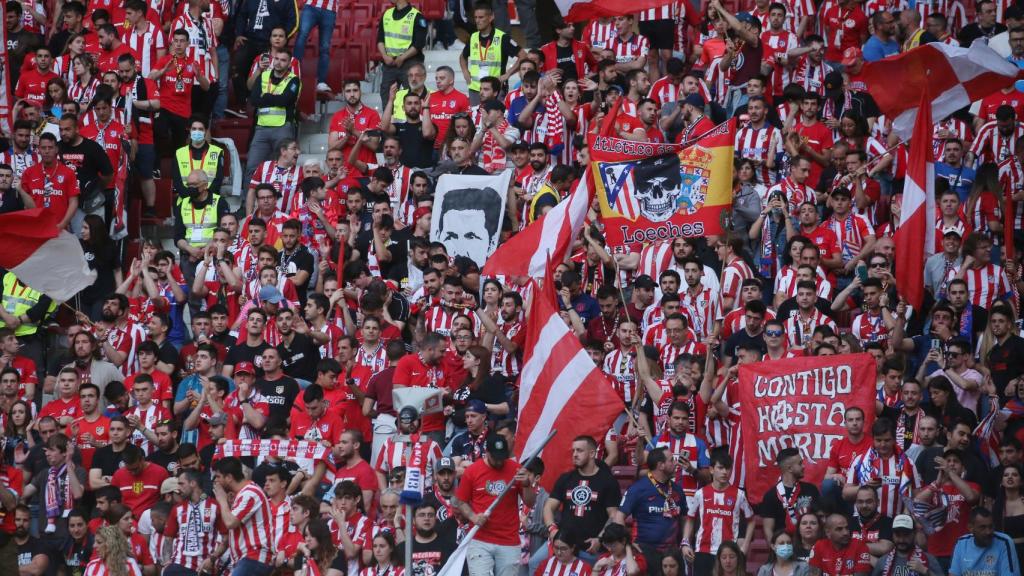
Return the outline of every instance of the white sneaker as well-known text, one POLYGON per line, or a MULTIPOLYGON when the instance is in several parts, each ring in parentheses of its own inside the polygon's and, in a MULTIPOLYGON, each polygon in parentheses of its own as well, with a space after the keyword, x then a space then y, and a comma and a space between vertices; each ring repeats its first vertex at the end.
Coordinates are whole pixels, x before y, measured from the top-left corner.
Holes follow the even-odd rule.
POLYGON ((316 88, 317 92, 332 92, 332 90, 330 86, 324 82, 319 82, 321 83, 318 83, 316 88))

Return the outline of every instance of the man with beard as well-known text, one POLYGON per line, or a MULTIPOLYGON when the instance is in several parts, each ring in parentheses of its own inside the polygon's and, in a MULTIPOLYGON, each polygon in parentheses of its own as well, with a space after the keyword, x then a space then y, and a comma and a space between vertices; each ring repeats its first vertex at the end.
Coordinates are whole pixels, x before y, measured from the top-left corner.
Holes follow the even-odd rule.
MULTIPOLYGON (((508 381, 514 381, 519 374, 520 364, 522 355, 521 350, 525 342, 525 323, 520 321, 523 303, 521 295, 515 292, 506 292, 501 299, 501 306, 499 312, 500 322, 485 312, 478 314, 484 334, 481 340, 483 346, 492 350, 492 358, 491 365, 492 373, 499 373, 508 381)), ((602 306, 602 315, 606 314, 602 306)))
MULTIPOLYGON (((580 557, 586 561, 596 561, 600 546, 600 536, 605 526, 616 511, 621 497, 621 490, 610 469, 597 459, 597 443, 591 436, 579 436, 572 442, 572 455, 573 469, 564 473, 557 479, 553 489, 544 506, 543 519, 550 536, 562 531, 575 535, 580 557)), ((549 548, 543 545, 529 560, 531 574, 549 555, 549 548)))
POLYGON ((1017 140, 1024 135, 1024 125, 1018 120, 1016 112, 1012 106, 1004 104, 998 107, 996 111, 996 119, 985 123, 977 130, 977 134, 967 154, 965 163, 970 166, 978 165, 991 162, 998 164, 1015 154, 1017 140))
POLYGON ((797 448, 787 448, 780 451, 776 458, 776 462, 780 471, 779 481, 768 490, 763 497, 757 514, 762 517, 764 531, 769 541, 777 530, 793 531, 797 525, 799 517, 807 510, 816 509, 820 496, 818 489, 815 485, 802 481, 804 474, 804 462, 797 448))
POLYGON ((455 486, 456 470, 454 462, 451 458, 444 457, 437 461, 433 469, 433 485, 430 491, 424 495, 424 502, 432 504, 435 508, 437 523, 435 527, 440 536, 450 541, 459 541, 468 527, 463 525, 461 514, 455 506, 452 500, 455 486))
POLYGON ((277 312, 277 329, 281 336, 281 341, 276 348, 281 356, 285 372, 289 376, 298 380, 308 386, 316 377, 316 367, 320 357, 317 345, 329 343, 329 335, 322 332, 312 332, 302 317, 294 313, 291 309, 283 308, 277 312))
POLYGON ((280 255, 279 267, 296 288, 300 302, 304 306, 316 267, 316 259, 314 254, 300 242, 302 226, 298 220, 289 219, 282 226, 281 234, 282 248, 280 255))
POLYGON ((808 563, 811 568, 811 573, 817 576, 838 576, 848 574, 855 576, 866 576, 872 568, 870 562, 870 554, 865 546, 861 541, 852 539, 848 519, 844 514, 834 513, 828 516, 825 525, 825 532, 826 538, 819 539, 812 549, 808 563))
POLYGON ((910 515, 901 514, 895 517, 892 522, 892 537, 895 548, 877 561, 871 576, 887 576, 897 574, 915 574, 923 576, 939 576, 946 573, 933 555, 924 551, 916 545, 914 521, 910 515))
POLYGON ((400 103, 404 114, 404 119, 399 121, 393 117, 393 109, 398 102, 396 97, 397 85, 393 85, 389 99, 385 106, 384 116, 381 120, 381 128, 385 133, 397 136, 401 146, 402 154, 401 161, 403 165, 421 169, 429 169, 433 167, 433 143, 436 136, 434 127, 430 120, 429 110, 421 116, 424 101, 416 93, 409 91, 404 94, 400 103))
MULTIPOLYGON (((398 361, 393 379, 394 388, 411 387, 441 388, 446 381, 443 367, 440 362, 443 355, 447 339, 440 335, 432 332, 423 336, 418 354, 409 354, 398 361)), ((444 435, 444 414, 429 414, 423 420, 423 434, 432 438, 436 441, 443 441, 444 435)), ((415 419, 418 427, 418 413, 415 419)))
MULTIPOLYGON (((27 168, 39 162, 39 154, 32 146, 33 124, 24 120, 19 120, 15 122, 9 143, 11 147, 0 153, 0 162, 7 164, 12 169, 15 180, 19 180, 27 168)), ((22 198, 28 197, 27 194, 23 194, 22 198)))
POLYGON ((166 421, 158 422, 154 428, 156 439, 155 445, 156 449, 146 458, 149 462, 157 464, 167 469, 170 474, 175 475, 178 467, 178 450, 180 446, 177 437, 177 431, 173 421, 168 420, 166 421))
POLYGON ((366 169, 359 164, 376 164, 375 145, 363 138, 368 131, 378 129, 381 122, 380 116, 374 108, 366 105, 361 100, 361 84, 355 80, 346 80, 343 85, 344 106, 332 115, 330 122, 328 144, 328 150, 340 150, 345 158, 349 158, 351 150, 358 146, 359 150, 356 154, 356 162, 348 161, 359 173, 365 173, 366 169))
POLYGON ((413 576, 432 576, 438 573, 448 558, 454 553, 456 546, 454 540, 437 533, 437 509, 431 501, 423 501, 415 506, 413 510, 413 525, 415 530, 412 548, 412 563, 411 572, 413 576))
POLYGON ((850 528, 853 539, 862 541, 867 547, 871 555, 876 558, 882 557, 893 549, 891 525, 894 520, 890 517, 880 514, 878 510, 878 497, 876 491, 868 486, 863 486, 858 489, 855 504, 856 516, 850 520, 850 528))
MULTIPOLYGON (((71 221, 78 208, 79 196, 79 181, 74 170, 59 160, 57 140, 52 134, 45 133, 39 137, 38 149, 40 162, 25 169, 22 176, 21 187, 30 195, 37 208, 41 208, 56 221, 56 228, 63 231, 71 221)), ((100 151, 105 162, 109 163, 109 159, 100 151)))
MULTIPOLYGON (((265 350, 272 347, 265 340, 263 335, 267 320, 267 314, 261 308, 253 308, 248 312, 245 330, 245 341, 232 346, 223 364, 223 374, 230 377, 233 373, 235 365, 241 362, 248 362, 253 363, 257 370, 257 376, 262 375, 262 355, 265 350)), ((213 352, 212 356, 215 362, 217 357, 216 349, 209 345, 213 352)), ((179 397, 183 388, 179 386, 179 397)), ((175 404, 175 413, 179 412, 175 404)), ((198 363, 196 369, 198 373, 198 363)))
POLYGON ((268 347, 261 353, 264 374, 256 383, 256 388, 267 401, 270 407, 270 417, 268 421, 271 424, 282 424, 286 422, 296 398, 300 390, 298 383, 283 372, 281 353, 275 348, 268 347))
POLYGON ((32 575, 40 575, 45 574, 49 566, 49 559, 46 549, 38 539, 31 536, 29 530, 31 519, 31 513, 29 507, 23 504, 17 506, 14 512, 14 542, 17 547, 17 565, 19 574, 32 575))
POLYGON ((379 488, 378 479, 373 469, 366 460, 362 458, 361 452, 363 437, 358 430, 351 429, 342 432, 340 438, 333 448, 332 457, 335 467, 335 484, 348 480, 356 483, 360 488, 364 501, 373 502, 379 488))
POLYGON ((432 479, 428 472, 442 456, 440 446, 428 435, 420 431, 421 421, 417 409, 411 406, 405 406, 399 411, 398 424, 398 434, 386 440, 379 453, 374 467, 377 473, 379 487, 388 486, 385 477, 398 467, 409 468, 414 460, 420 462, 420 468, 425 487, 429 489, 432 484, 432 479), (420 453, 417 455, 412 454, 414 450, 420 453))
POLYGON ((96 449, 105 446, 109 437, 110 420, 102 415, 99 402, 99 389, 96 385, 89 383, 81 384, 78 392, 82 415, 69 424, 65 433, 77 446, 82 457, 83 468, 87 470, 91 468, 92 462, 96 449))
POLYGON ((1020 567, 1012 538, 1008 535, 994 530, 993 513, 984 507, 976 507, 971 511, 969 523, 970 533, 958 540, 954 551, 949 570, 950 576, 966 576, 970 575, 983 576, 1019 573, 1020 567))

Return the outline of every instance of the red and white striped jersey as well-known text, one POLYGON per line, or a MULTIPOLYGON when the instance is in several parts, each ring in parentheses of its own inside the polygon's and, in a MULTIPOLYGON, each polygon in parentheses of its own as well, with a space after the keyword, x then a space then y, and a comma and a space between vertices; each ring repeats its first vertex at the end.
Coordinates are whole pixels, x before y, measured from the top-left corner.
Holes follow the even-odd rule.
POLYGON ((327 11, 334 12, 337 10, 337 0, 310 0, 307 5, 327 11))
POLYGON ((67 90, 68 98, 73 101, 78 103, 83 110, 90 104, 100 83, 98 79, 94 77, 84 84, 78 81, 72 84, 68 85, 67 90))
POLYGON ((1016 140, 1024 135, 1024 124, 1018 121, 1012 133, 1007 136, 1002 135, 998 129, 996 121, 990 121, 983 125, 979 130, 970 150, 978 164, 989 162, 999 163, 1009 157, 1014 155, 1016 151, 1016 140))
POLYGON ((219 514, 218 504, 214 498, 205 498, 194 504, 187 500, 177 504, 168 516, 165 533, 176 535, 170 563, 178 564, 187 569, 197 571, 205 558, 212 556, 217 544, 225 530, 219 514))
POLYGON ((847 484, 854 485, 863 485, 876 478, 881 479, 881 485, 878 490, 879 506, 879 511, 883 516, 894 517, 902 511, 903 507, 900 497, 899 490, 905 466, 911 466, 902 455, 893 454, 886 458, 880 458, 876 451, 872 448, 865 453, 857 456, 852 462, 847 472, 847 484))
POLYGON ((77 81, 77 76, 74 71, 74 67, 72 63, 73 56, 71 53, 57 56, 53 59, 52 70, 56 73, 63 79, 68 86, 77 81))
POLYGON ((591 576, 592 573, 590 565, 578 558, 574 559, 570 564, 563 564, 555 557, 551 555, 545 562, 535 573, 535 576, 591 576))
POLYGON ((814 0, 783 0, 783 4, 787 6, 787 18, 784 27, 788 31, 796 33, 801 20, 806 17, 811 17, 812 21, 809 25, 805 33, 813 32, 813 18, 816 12, 814 0))
POLYGON ((685 290, 680 293, 681 305, 681 311, 687 316, 690 325, 698 339, 703 339, 711 335, 714 330, 714 323, 722 318, 721 303, 718 291, 702 285, 700 289, 694 296, 690 294, 689 290, 685 290))
POLYGON ((374 375, 384 370, 387 366, 386 344, 383 340, 379 340, 375 348, 368 350, 364 346, 360 346, 357 350, 355 360, 355 364, 367 367, 371 372, 374 375))
POLYGON ((685 354, 697 355, 706 353, 706 345, 689 338, 684 344, 678 345, 668 342, 659 347, 659 360, 661 364, 665 378, 670 378, 675 375, 675 369, 674 364, 676 360, 680 355, 685 354))
MULTIPOLYGON (((784 30, 776 33, 766 28, 761 35, 761 43, 764 48, 763 59, 772 65, 769 90, 771 95, 781 95, 784 87, 793 81, 793 70, 782 63, 789 51, 799 47, 799 41, 796 35, 790 30, 784 30)), ((787 23, 793 20, 787 19, 787 23)))
MULTIPOLYGON (((155 397, 154 400, 148 408, 144 409, 137 405, 133 407, 129 410, 128 415, 137 417, 144 428, 151 430, 155 429, 157 423, 162 421, 171 419, 172 416, 165 406, 161 405, 155 397)), ((143 450, 148 457, 156 447, 137 429, 132 433, 131 442, 143 450)))
POLYGON ((265 161, 259 165, 253 174, 250 183, 250 187, 254 187, 261 183, 268 183, 273 185, 278 194, 277 209, 289 215, 302 204, 301 192, 299 186, 304 176, 301 167, 297 165, 290 168, 279 167, 276 161, 265 161))
MULTIPOLYGON (((784 293, 788 299, 796 295, 797 285, 796 269, 786 264, 779 272, 776 277, 774 293, 784 293)), ((820 298, 831 299, 832 289, 832 285, 819 265, 816 276, 817 294, 820 298)))
POLYGON ((582 41, 596 48, 605 48, 611 40, 616 34, 615 24, 613 19, 609 18, 605 21, 597 20, 591 20, 587 25, 582 35, 582 41))
POLYGON ((649 48, 649 43, 647 38, 639 34, 632 34, 629 38, 623 39, 616 35, 609 40, 607 45, 607 49, 613 52, 617 63, 628 63, 641 58, 646 58, 649 48))
POLYGON ((867 312, 863 312, 855 317, 851 326, 851 331, 858 339, 862 345, 871 342, 887 342, 889 337, 889 331, 884 322, 881 312, 876 315, 867 312))
POLYGON ((116 327, 108 332, 107 341, 114 349, 127 354, 125 360, 118 368, 122 375, 126 377, 139 371, 137 356, 137 347, 148 338, 144 324, 129 321, 121 326, 116 327))
POLYGON ((947 131, 954 137, 959 139, 966 144, 970 142, 971 134, 970 129, 964 121, 957 118, 950 117, 936 124, 933 131, 934 137, 934 145, 933 150, 935 161, 942 161, 944 157, 946 139, 938 137, 941 131, 947 131))
MULTIPOLYGON (((738 306, 725 315, 723 322, 721 333, 721 338, 727 338, 733 334, 745 329, 746 327, 746 312, 743 306, 738 306)), ((773 308, 768 308, 764 318, 765 322, 775 319, 776 312, 773 308)))
POLYGON ((993 234, 989 225, 990 220, 1002 222, 1002 211, 996 198, 992 192, 984 190, 975 199, 969 198, 964 210, 972 231, 984 233, 989 236, 996 245, 1002 244, 1002 234, 993 234))
POLYGON ((714 99, 719 105, 724 105, 726 100, 734 73, 734 67, 728 66, 723 69, 721 56, 711 60, 705 75, 705 80, 714 99))
POLYGON ((328 335, 328 342, 320 346, 319 350, 321 358, 332 358, 336 356, 339 343, 344 334, 344 330, 336 324, 327 322, 320 328, 310 328, 328 335))
MULTIPOLYGON (((110 576, 111 573, 106 565, 105 561, 99 558, 93 558, 86 567, 83 576, 110 576)), ((126 576, 142 576, 143 572, 136 560, 132 558, 126 558, 126 576)))
POLYGON ((721 490, 716 490, 710 483, 697 490, 694 500, 696 505, 688 510, 688 517, 699 519, 699 525, 693 550, 700 553, 717 554, 719 546, 725 541, 737 541, 741 536, 739 529, 741 516, 751 520, 753 512, 744 491, 735 486, 730 485, 721 490))
POLYGON ((798 184, 789 177, 782 179, 775 185, 768 189, 766 193, 766 197, 770 197, 777 192, 782 193, 787 200, 787 204, 790 214, 795 217, 798 213, 800 204, 808 201, 813 202, 817 200, 813 189, 806 184, 798 184))
POLYGON ((244 558, 249 558, 269 565, 273 560, 272 520, 270 504, 263 490, 250 481, 235 495, 231 511, 241 523, 240 527, 228 530, 228 542, 232 559, 236 562, 244 558))
MULTIPOLYGON (((352 516, 346 518, 346 531, 349 538, 355 546, 359 547, 363 550, 369 549, 372 541, 371 532, 372 524, 368 518, 359 512, 355 512, 352 516)), ((329 518, 327 523, 330 530, 335 544, 341 546, 341 537, 340 528, 333 518, 329 518)), ((358 556, 348 560, 348 574, 358 574, 361 566, 361 560, 358 556)))
POLYGON ((824 78, 831 70, 829 66, 823 61, 816 64, 811 61, 807 56, 804 56, 797 66, 793 76, 793 81, 803 87, 805 91, 823 96, 825 95, 825 87, 824 78))
POLYGON ((658 321, 658 322, 646 327, 643 331, 643 339, 644 345, 657 347, 660 350, 668 341, 667 333, 665 329, 663 321, 658 321))
MULTIPOLYGON (((1024 190, 1024 168, 1015 156, 1011 156, 999 164, 999 179, 1005 196, 1011 196, 1024 190)), ((1019 229, 1024 228, 1024 202, 1018 201, 1013 201, 1014 219, 1014 228, 1019 229)))
POLYGON ((825 226, 832 230, 836 236, 841 255, 842 262, 846 263, 860 254, 861 249, 867 237, 874 235, 873 227, 864 216, 850 212, 846 217, 838 220, 835 213, 824 222, 825 226))
POLYGON ((835 331, 838 331, 836 324, 831 318, 825 315, 815 308, 812 312, 809 318, 804 318, 798 312, 784 321, 785 329, 790 346, 797 347, 806 346, 811 339, 814 329, 822 325, 828 326, 835 331))
POLYGON ((653 99, 657 104, 660 109, 667 103, 679 100, 680 94, 680 86, 674 83, 670 76, 665 76, 656 80, 650 87, 647 97, 653 99))
POLYGON ((967 283, 967 288, 970 295, 972 304, 989 309, 996 300, 1010 295, 1012 291, 1012 286, 1003 268, 993 263, 991 263, 981 268, 967 268, 964 274, 964 279, 967 283))
POLYGON ((158 58, 157 54, 158 50, 166 51, 167 45, 165 37, 161 29, 149 21, 145 21, 145 30, 141 32, 137 31, 134 27, 122 33, 121 39, 133 52, 138 61, 139 71, 144 76, 148 76, 158 58))
POLYGON ((186 8, 175 20, 171 26, 170 30, 185 29, 189 35, 189 46, 187 50, 187 56, 200 63, 205 63, 206 75, 211 81, 217 79, 217 73, 212 64, 212 55, 215 50, 217 42, 213 27, 213 17, 212 12, 217 2, 212 2, 211 11, 203 14, 201 18, 197 20, 193 19, 186 8))
POLYGON ((636 392, 636 368, 634 355, 625 353, 620 349, 614 349, 606 355, 601 369, 610 377, 613 387, 625 403, 630 404, 636 392))
POLYGON ((20 179, 25 169, 40 162, 41 160, 39 154, 31 149, 25 152, 15 153, 11 147, 7 150, 0 153, 0 163, 4 163, 10 165, 14 172, 15 179, 20 179))
POLYGON ((291 504, 291 497, 286 495, 282 502, 278 503, 268 500, 271 511, 272 525, 272 534, 274 547, 278 549, 278 544, 287 533, 296 531, 290 522, 291 504))
POLYGON ((643 22, 657 20, 669 20, 675 18, 675 4, 673 3, 662 5, 662 6, 641 11, 638 14, 638 21, 643 22))
POLYGON ((642 249, 640 255, 640 260, 637 271, 637 275, 648 275, 657 282, 661 273, 669 268, 673 261, 672 242, 667 240, 662 240, 645 245, 642 249))
POLYGON ((735 257, 732 261, 727 264, 722 271, 722 278, 721 293, 722 297, 730 297, 738 299, 742 283, 746 279, 755 277, 754 273, 743 259, 739 257, 735 257))
POLYGON ((159 570, 170 563, 170 556, 173 551, 175 544, 175 537, 172 535, 169 536, 159 532, 155 532, 148 536, 149 553, 159 570))
MULTIPOLYGON (((514 378, 519 375, 520 369, 520 359, 518 354, 509 352, 500 342, 496 337, 493 344, 491 365, 492 367, 492 373, 499 373, 508 378, 514 378)), ((516 338, 525 327, 521 321, 507 322, 502 318, 498 317, 498 328, 511 340, 516 338)))
POLYGON ((425 485, 428 489, 432 487, 432 472, 435 462, 442 457, 441 449, 437 443, 428 437, 419 434, 415 434, 410 437, 411 442, 397 440, 393 437, 387 438, 378 455, 374 469, 386 475, 395 467, 408 467, 412 461, 412 450, 421 451, 420 461, 425 485))
POLYGON ((250 281, 255 279, 257 275, 257 258, 250 244, 241 235, 237 235, 227 249, 233 256, 236 264, 242 271, 246 281, 250 281))
POLYGON ((439 304, 429 307, 425 314, 425 324, 427 331, 436 333, 446 337, 450 337, 453 321, 458 312, 448 312, 444 305, 439 304))
POLYGON ((735 152, 738 157, 759 161, 761 165, 755 169, 760 184, 771 185, 776 182, 777 172, 773 169, 768 168, 767 161, 774 158, 782 153, 782 143, 780 131, 766 122, 759 128, 754 127, 749 123, 737 131, 735 142, 735 152))

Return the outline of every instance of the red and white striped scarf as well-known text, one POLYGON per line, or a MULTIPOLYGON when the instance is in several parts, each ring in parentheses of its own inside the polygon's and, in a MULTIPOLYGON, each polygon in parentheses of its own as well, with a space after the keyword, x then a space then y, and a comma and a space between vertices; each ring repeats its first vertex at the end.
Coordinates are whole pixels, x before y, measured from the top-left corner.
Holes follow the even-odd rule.
POLYGON ((541 118, 535 119, 534 126, 523 139, 529 143, 542 142, 548 146, 549 150, 563 143, 564 120, 558 106, 562 99, 561 95, 556 91, 544 99, 544 113, 541 118))
POLYGON ((213 460, 230 457, 262 457, 271 456, 282 459, 292 460, 296 459, 325 460, 328 454, 327 447, 317 442, 298 440, 266 440, 249 439, 245 440, 229 440, 217 446, 213 460))

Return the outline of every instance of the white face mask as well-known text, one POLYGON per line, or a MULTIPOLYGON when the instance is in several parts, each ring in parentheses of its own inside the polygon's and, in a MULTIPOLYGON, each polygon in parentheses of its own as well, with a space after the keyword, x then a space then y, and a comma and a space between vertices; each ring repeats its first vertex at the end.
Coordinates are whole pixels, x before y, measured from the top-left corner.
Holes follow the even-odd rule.
POLYGON ((197 130, 190 131, 190 135, 192 142, 197 144, 203 142, 205 139, 205 131, 197 130))
POLYGON ((793 554, 793 546, 790 542, 786 544, 780 544, 776 546, 775 551, 776 556, 781 559, 786 560, 790 559, 793 554))

